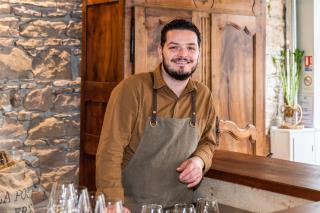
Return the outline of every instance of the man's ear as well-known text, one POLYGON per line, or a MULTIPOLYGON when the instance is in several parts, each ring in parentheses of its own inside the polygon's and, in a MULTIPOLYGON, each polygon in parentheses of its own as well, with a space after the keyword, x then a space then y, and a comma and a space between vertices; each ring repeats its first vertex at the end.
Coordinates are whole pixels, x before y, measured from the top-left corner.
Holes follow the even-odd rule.
POLYGON ((159 43, 157 50, 158 50, 158 54, 161 62, 162 60, 163 62, 162 53, 162 47, 159 43))

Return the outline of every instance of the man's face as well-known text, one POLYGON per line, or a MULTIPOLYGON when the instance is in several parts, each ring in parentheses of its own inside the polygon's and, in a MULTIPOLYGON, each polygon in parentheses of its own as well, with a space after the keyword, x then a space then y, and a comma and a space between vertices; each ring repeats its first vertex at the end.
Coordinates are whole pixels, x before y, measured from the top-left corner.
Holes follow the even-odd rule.
POLYGON ((185 80, 191 76, 196 69, 198 63, 199 55, 200 50, 197 41, 197 35, 193 31, 187 30, 169 30, 166 35, 166 41, 163 47, 160 46, 158 49, 160 56, 162 59, 162 65, 167 74, 173 78, 177 80, 185 80))

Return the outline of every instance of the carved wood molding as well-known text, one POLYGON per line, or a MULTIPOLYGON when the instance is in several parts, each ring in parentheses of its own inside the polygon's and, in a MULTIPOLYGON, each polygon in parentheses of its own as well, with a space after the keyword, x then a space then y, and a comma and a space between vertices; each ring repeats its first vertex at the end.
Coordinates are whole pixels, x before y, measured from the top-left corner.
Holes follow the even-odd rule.
POLYGON ((256 140, 257 138, 257 130, 255 126, 251 124, 246 124, 248 125, 244 128, 239 128, 234 122, 230 121, 220 120, 219 123, 220 134, 227 133, 229 133, 234 139, 239 140, 245 140, 251 138, 252 140, 256 140))
POLYGON ((213 8, 214 2, 214 0, 193 0, 193 2, 196 8, 201 9, 209 9, 213 8))
POLYGON ((241 128, 237 126, 237 124, 229 120, 219 120, 218 123, 218 127, 217 129, 218 133, 218 137, 221 137, 222 134, 228 134, 234 139, 237 141, 242 141, 246 140, 250 142, 252 154, 256 156, 256 147, 257 133, 257 129, 254 125, 250 124, 246 124, 248 125, 244 128, 241 128))
POLYGON ((210 0, 206 3, 202 5, 201 0, 191 0, 198 2, 192 4, 175 3, 175 1, 172 1, 172 3, 164 2, 153 2, 137 3, 133 3, 133 7, 137 6, 141 7, 152 8, 161 8, 170 9, 183 10, 194 11, 211 13, 220 14, 235 14, 240 15, 255 16, 259 14, 260 14, 260 8, 256 9, 257 7, 254 0, 245 8, 239 9, 236 5, 232 7, 232 4, 228 5, 222 3, 216 7, 214 6, 216 5, 212 0, 212 6, 210 2, 210 0))

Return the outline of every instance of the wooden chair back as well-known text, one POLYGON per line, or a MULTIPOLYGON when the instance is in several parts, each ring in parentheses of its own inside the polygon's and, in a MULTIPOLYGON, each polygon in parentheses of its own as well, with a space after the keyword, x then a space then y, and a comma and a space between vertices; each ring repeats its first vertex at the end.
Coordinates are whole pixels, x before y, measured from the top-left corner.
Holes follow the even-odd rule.
POLYGON ((219 140, 222 135, 224 134, 228 134, 234 139, 238 142, 250 141, 251 150, 251 154, 256 156, 256 148, 257 130, 255 126, 251 124, 249 124, 244 128, 239 128, 237 124, 232 121, 228 120, 221 120, 217 117, 216 125, 217 137, 217 141, 219 145, 219 140))

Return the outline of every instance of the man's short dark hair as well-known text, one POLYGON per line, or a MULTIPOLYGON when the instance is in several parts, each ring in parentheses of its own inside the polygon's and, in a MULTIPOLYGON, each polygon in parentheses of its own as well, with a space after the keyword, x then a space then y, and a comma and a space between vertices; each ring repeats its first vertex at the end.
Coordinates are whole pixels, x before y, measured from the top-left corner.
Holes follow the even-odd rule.
POLYGON ((175 19, 170 22, 163 27, 161 33, 161 45, 163 48, 165 41, 166 43, 166 35, 168 31, 173 30, 189 30, 193 32, 197 35, 198 46, 200 47, 201 41, 201 35, 199 30, 192 22, 182 19, 175 19))

